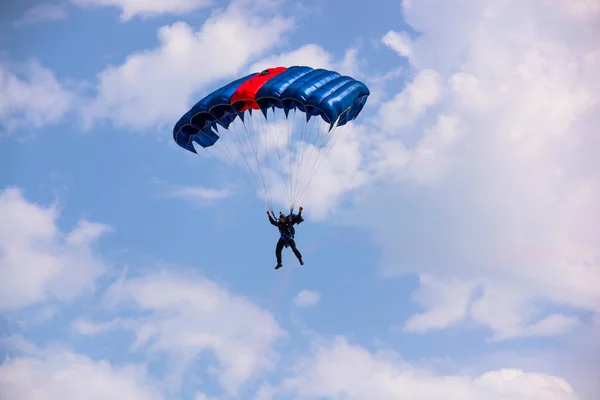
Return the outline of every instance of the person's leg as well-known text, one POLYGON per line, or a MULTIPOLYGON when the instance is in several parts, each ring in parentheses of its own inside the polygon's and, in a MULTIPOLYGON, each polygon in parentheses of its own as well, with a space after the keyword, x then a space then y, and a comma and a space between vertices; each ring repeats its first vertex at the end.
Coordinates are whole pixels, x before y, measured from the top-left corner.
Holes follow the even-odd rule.
POLYGON ((301 265, 304 265, 300 251, 297 249, 296 245, 295 240, 291 239, 289 242, 289 244, 292 249, 294 253, 298 259, 301 265))
POLYGON ((283 240, 281 239, 279 239, 278 243, 277 241, 276 251, 277 265, 275 268, 277 269, 281 267, 282 265, 282 258, 283 240))

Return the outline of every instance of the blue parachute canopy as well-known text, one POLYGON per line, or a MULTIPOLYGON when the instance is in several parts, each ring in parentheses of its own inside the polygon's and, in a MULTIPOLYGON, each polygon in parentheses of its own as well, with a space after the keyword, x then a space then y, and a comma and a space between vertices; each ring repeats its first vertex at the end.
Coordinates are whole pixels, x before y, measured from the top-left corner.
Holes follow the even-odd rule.
POLYGON ((364 107, 370 92, 365 84, 348 76, 343 76, 338 72, 304 66, 292 66, 267 69, 261 72, 253 73, 233 81, 214 91, 199 101, 186 113, 182 116, 173 129, 173 138, 178 145, 192 152, 196 152, 192 141, 205 148, 213 145, 219 138, 217 124, 227 129, 238 116, 243 120, 245 111, 260 110, 266 118, 268 109, 281 108, 286 116, 292 110, 298 110, 305 113, 307 121, 313 117, 320 117, 329 124, 330 131, 334 126, 341 126, 356 118, 364 107))

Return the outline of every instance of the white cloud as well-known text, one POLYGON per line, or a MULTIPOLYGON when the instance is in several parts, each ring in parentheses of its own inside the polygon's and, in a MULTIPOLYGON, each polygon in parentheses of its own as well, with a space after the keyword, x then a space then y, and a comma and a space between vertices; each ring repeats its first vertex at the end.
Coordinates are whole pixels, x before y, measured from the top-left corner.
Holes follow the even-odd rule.
POLYGON ((157 16, 167 14, 181 15, 207 7, 213 4, 215 0, 171 0, 167 2, 160 0, 69 0, 75 5, 82 7, 116 7, 122 10, 120 18, 123 22, 127 21, 136 16, 157 16))
POLYGON ((8 357, 0 366, 0 391, 5 399, 42 400, 57 400, 69 398, 88 399, 92 400, 123 398, 134 400, 159 400, 163 398, 148 377, 144 368, 140 366, 130 365, 115 367, 105 361, 96 361, 84 355, 60 348, 39 349, 29 343, 22 343, 21 350, 26 350, 24 354, 8 357))
POLYGON ((44 3, 35 6, 27 10, 23 16, 18 20, 16 22, 17 25, 26 25, 40 22, 49 21, 54 21, 63 19, 67 18, 68 15, 65 9, 62 5, 48 3, 44 3))
POLYGON ((271 370, 277 360, 273 347, 276 340, 285 335, 271 313, 262 309, 247 299, 229 292, 215 283, 193 274, 169 271, 118 281, 107 292, 105 300, 108 307, 116 312, 124 312, 132 306, 131 310, 143 313, 133 319, 106 323, 79 322, 76 327, 84 333, 102 332, 113 328, 114 324, 134 332, 136 337, 133 349, 166 356, 170 363, 168 379, 174 384, 180 382, 182 372, 206 350, 212 351, 219 365, 210 368, 215 372, 222 387, 230 394, 236 393, 240 385, 264 372, 271 370))
POLYGON ((404 33, 400 33, 389 30, 382 38, 382 43, 389 47, 396 52, 399 56, 404 57, 410 58, 412 55, 412 47, 410 38, 404 33))
POLYGON ((422 287, 419 291, 425 312, 409 319, 407 329, 422 332, 470 320, 492 329, 494 340, 525 336, 564 333, 578 324, 576 317, 551 310, 553 305, 600 312, 600 252, 600 236, 592 221, 600 220, 600 172, 598 135, 600 110, 599 79, 593 68, 600 68, 600 47, 588 34, 599 30, 592 20, 576 18, 539 2, 480 2, 476 1, 446 2, 411 2, 406 9, 406 21, 422 34, 412 42, 412 65, 418 72, 405 91, 381 107, 383 119, 371 121, 365 134, 375 146, 364 140, 362 165, 370 174, 364 182, 381 179, 358 197, 355 220, 373 231, 384 252, 385 274, 418 274, 446 284, 422 287), (398 218, 372 218, 373 210, 384 215, 400 214, 398 218), (467 301, 470 289, 481 291, 481 297, 467 301), (438 12, 430 13, 434 4, 438 12))
POLYGON ((234 193, 229 189, 220 189, 210 188, 198 185, 193 186, 165 185, 163 196, 182 199, 198 206, 203 205, 210 204, 229 198, 234 193))
POLYGON ((346 51, 342 60, 335 60, 332 54, 317 44, 311 43, 302 46, 294 50, 275 55, 264 58, 254 63, 248 68, 248 72, 258 71, 277 66, 283 66, 287 67, 295 65, 309 66, 316 69, 320 68, 337 71, 342 74, 350 76, 359 79, 362 74, 360 67, 360 62, 357 49, 351 48, 346 51))
POLYGON ((232 196, 234 192, 228 188, 223 188, 219 189, 215 188, 211 188, 199 185, 177 185, 168 183, 158 179, 153 179, 152 182, 160 187, 160 196, 163 196, 171 198, 178 198, 199 206, 210 204, 226 199, 232 196))
POLYGON ((413 124, 416 120, 424 114, 428 108, 436 104, 440 99, 442 95, 442 86, 440 74, 433 70, 423 70, 418 72, 413 81, 408 84, 405 90, 399 93, 391 100, 382 104, 379 109, 377 118, 379 128, 387 135, 401 135, 401 129, 413 124))
MULTIPOLYGON (((185 273, 171 269, 133 278, 122 278, 109 288, 104 299, 106 308, 119 316, 113 320, 99 323, 78 318, 72 325, 74 330, 85 335, 96 335, 119 329, 129 330, 136 335, 132 350, 144 352, 147 359, 156 360, 156 355, 166 355, 170 362, 167 366, 168 373, 160 379, 179 381, 183 372, 207 349, 214 354, 218 367, 209 367, 209 373, 216 373, 224 389, 233 396, 241 385, 253 378, 261 378, 264 372, 275 371, 280 354, 275 353, 274 343, 285 334, 272 315, 243 297, 231 293, 215 283, 189 272, 185 273)), ((404 362, 392 351, 373 353, 339 338, 332 343, 315 343, 314 353, 293 364, 292 375, 286 373, 281 382, 259 385, 255 400, 266 400, 280 394, 299 399, 336 398, 343 395, 350 399, 394 399, 441 396, 450 392, 459 399, 578 399, 567 381, 560 378, 538 373, 528 373, 513 369, 491 371, 476 377, 468 375, 440 375, 404 362)), ((149 378, 145 366, 117 366, 60 348, 40 349, 18 337, 2 341, 0 345, 20 354, 6 359, 0 367, 0 390, 11 397, 27 399, 37 396, 50 400, 72 396, 85 399, 92 392, 96 398, 112 398, 125 396, 132 399, 162 399, 164 382, 158 385, 149 378)), ((34 230, 42 235, 56 234, 58 230, 55 225, 56 211, 25 203, 22 209, 0 207, 10 216, 26 223, 25 231, 34 230), (22 219, 23 212, 33 218, 22 219)), ((65 241, 74 246, 82 246, 102 232, 99 226, 90 225, 76 234, 68 235, 65 241)), ((424 279, 440 303, 452 296, 442 283, 424 279)), ((316 292, 302 291, 297 298, 300 305, 315 304, 316 292)), ((547 330, 562 325, 564 321, 554 318, 534 329, 547 330)), ((4 213, 0 213, 0 226, 15 224, 4 213)), ((17 191, 12 193, 15 199, 24 202, 17 191)), ((195 398, 206 399, 210 397, 198 392, 195 398)), ((460 308, 448 307, 451 313, 460 308)))
POLYGON ((171 195, 175 197, 180 197, 190 201, 208 201, 221 200, 226 198, 230 196, 230 191, 223 189, 217 189, 207 188, 199 186, 185 186, 172 190, 171 195))
POLYGON ((422 399, 442 398, 446 399, 475 400, 481 399, 498 400, 580 400, 568 382, 561 378, 539 373, 529 373, 514 369, 494 370, 475 377, 464 374, 448 375, 440 375, 427 368, 416 367, 402 360, 398 354, 391 350, 372 353, 359 346, 350 344, 345 338, 337 338, 331 343, 324 343, 316 345, 312 354, 293 366, 293 376, 285 379, 280 387, 279 392, 295 399, 340 398, 355 400, 379 399, 383 400, 422 399))
POLYGON ((382 102, 386 100, 389 83, 398 80, 404 81, 403 80, 407 79, 407 74, 409 71, 407 68, 400 66, 384 73, 368 76, 364 80, 368 87, 371 93, 365 106, 365 110, 377 110, 382 102))
POLYGON ((590 19, 597 18, 600 13, 600 1, 596 0, 573 0, 568 2, 564 2, 559 0, 548 0, 547 3, 549 6, 556 7, 565 11, 575 18, 590 19))
POLYGON ((294 50, 271 56, 264 58, 254 63, 247 69, 248 73, 278 66, 282 66, 286 67, 296 65, 305 65, 314 68, 333 69, 334 63, 335 63, 331 54, 319 45, 313 43, 304 45, 294 50))
POLYGON ((191 96, 201 89, 212 90, 224 79, 234 79, 248 61, 273 48, 293 26, 293 20, 278 15, 273 5, 256 4, 245 0, 233 1, 227 9, 214 12, 197 33, 190 26, 182 22, 160 28, 158 33, 160 46, 152 50, 131 54, 122 65, 109 67, 98 75, 99 80, 97 97, 84 109, 85 124, 89 125, 99 119, 110 119, 118 126, 124 126, 138 130, 164 128, 169 130, 188 107, 203 96, 193 100, 191 96))
POLYGON ((210 397, 203 393, 196 393, 194 399, 195 400, 218 400, 218 399, 214 397, 210 397))
POLYGON ((347 191, 361 187, 368 179, 368 173, 362 169, 362 149, 358 137, 361 132, 352 125, 346 125, 335 129, 333 147, 329 150, 323 150, 313 154, 318 154, 317 164, 318 170, 309 168, 313 163, 304 163, 301 169, 307 173, 313 171, 312 180, 302 178, 302 182, 311 183, 306 189, 301 203, 305 207, 312 218, 321 219, 331 215, 332 211, 347 191))
POLYGON ((352 47, 345 51, 343 59, 336 63, 334 69, 341 73, 341 74, 350 76, 356 79, 360 79, 364 80, 367 76, 363 70, 363 59, 359 57, 359 49, 352 47))
POLYGON ((405 332, 423 333, 431 330, 447 328, 461 322, 468 321, 491 328, 494 333, 490 340, 497 341, 519 337, 540 336, 547 336, 565 333, 580 324, 579 320, 575 317, 557 313, 542 313, 540 307, 533 305, 533 299, 521 296, 519 292, 527 288, 505 287, 501 284, 490 282, 421 276, 419 289, 413 293, 413 299, 426 311, 411 316, 406 322, 404 328, 405 332))
POLYGON ((272 400, 277 391, 272 385, 265 383, 260 386, 255 395, 252 400, 272 400))
POLYGON ((40 65, 36 60, 23 65, 16 65, 0 64, 0 123, 9 133, 18 128, 37 128, 60 121, 65 114, 72 109, 74 102, 74 94, 57 81, 53 73, 40 65))
POLYGON ((470 315, 474 321, 491 328, 494 332, 491 340, 503 340, 517 337, 540 336, 546 336, 564 333, 579 324, 578 318, 556 313, 542 313, 541 307, 537 306, 534 298, 521 294, 527 291, 528 287, 508 287, 501 283, 490 283, 484 286, 484 291, 480 298, 471 305, 470 315))
MULTIPOLYGON (((419 362, 419 366, 404 361, 398 353, 389 349, 371 352, 362 347, 351 343, 344 337, 337 337, 330 341, 314 338, 311 352, 289 360, 290 366, 284 370, 276 382, 260 384, 253 398, 257 400, 267 400, 281 397, 297 399, 336 399, 341 397, 353 400, 382 399, 404 399, 427 398, 510 400, 581 400, 570 384, 563 378, 538 372, 528 372, 518 369, 489 370, 479 376, 467 373, 439 374, 429 363, 419 362)), ((131 399, 167 399, 162 381, 157 381, 148 374, 147 366, 129 364, 118 366, 104 360, 94 360, 85 355, 57 346, 39 348, 19 337, 2 340, 3 347, 10 350, 11 354, 0 367, 0 389, 8 398, 56 400, 72 396, 83 399, 108 399, 124 397, 131 399)), ((197 391, 193 398, 205 400, 216 398, 197 391)), ((162 325, 166 329, 174 327, 164 321, 162 325)), ((180 332, 176 328, 174 332, 177 336, 180 332)))
POLYGON ((0 192, 0 276, 0 310, 14 310, 48 300, 55 299, 62 301, 67 301, 94 289, 95 280, 108 269, 105 263, 95 254, 92 245, 99 237, 109 230, 108 226, 83 220, 72 231, 65 234, 57 226, 58 211, 55 206, 45 207, 28 202, 18 188, 6 188, 0 192))
POLYGON ((318 292, 309 290, 302 290, 294 297, 293 301, 296 306, 300 308, 307 308, 315 306, 319 303, 320 299, 320 295, 318 292))
POLYGON ((445 328, 453 325, 461 321, 465 316, 475 288, 475 285, 469 282, 459 282, 451 280, 447 281, 437 281, 431 277, 424 275, 420 277, 420 286, 418 290, 413 293, 413 299, 429 312, 416 314, 412 316, 406 321, 405 330, 409 332, 421 333, 436 328, 445 328))
POLYGON ((129 322, 135 323, 135 321, 132 321, 117 319, 106 322, 97 323, 80 318, 72 322, 71 327, 74 331, 80 334, 85 335, 96 335, 108 332, 117 329, 122 326, 124 326, 129 322))

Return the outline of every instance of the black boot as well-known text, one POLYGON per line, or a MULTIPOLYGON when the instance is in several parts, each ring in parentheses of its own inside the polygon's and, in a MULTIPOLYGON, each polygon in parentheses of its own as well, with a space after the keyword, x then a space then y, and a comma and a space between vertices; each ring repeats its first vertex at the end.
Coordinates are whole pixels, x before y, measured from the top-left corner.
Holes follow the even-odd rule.
POLYGON ((278 263, 275 268, 276 269, 278 269, 282 267, 282 264, 280 263, 278 263))

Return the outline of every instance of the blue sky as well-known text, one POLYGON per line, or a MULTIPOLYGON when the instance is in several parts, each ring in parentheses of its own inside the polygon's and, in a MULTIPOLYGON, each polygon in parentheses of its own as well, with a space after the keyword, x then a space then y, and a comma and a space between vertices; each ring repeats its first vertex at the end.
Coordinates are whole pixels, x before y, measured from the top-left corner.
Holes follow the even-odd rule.
POLYGON ((11 399, 288 399, 591 399, 598 389, 600 286, 600 241, 594 221, 600 220, 599 105, 599 4, 594 1, 418 1, 382 0, 357 4, 339 1, 203 1, 66 0, 61 2, 9 2, 0 13, 0 280, 1 340, 0 391, 11 399), (267 222, 264 203, 239 178, 237 170, 200 151, 200 157, 184 151, 172 141, 172 126, 205 93, 249 72, 276 65, 307 65, 338 70, 366 82, 372 93, 360 117, 343 132, 302 200, 306 221, 297 228, 297 242, 307 264, 300 268, 289 249, 284 250, 284 268, 274 271, 277 231, 267 222))

